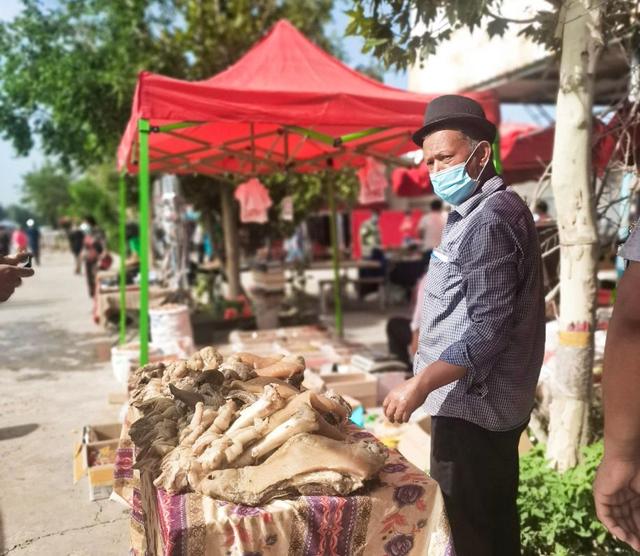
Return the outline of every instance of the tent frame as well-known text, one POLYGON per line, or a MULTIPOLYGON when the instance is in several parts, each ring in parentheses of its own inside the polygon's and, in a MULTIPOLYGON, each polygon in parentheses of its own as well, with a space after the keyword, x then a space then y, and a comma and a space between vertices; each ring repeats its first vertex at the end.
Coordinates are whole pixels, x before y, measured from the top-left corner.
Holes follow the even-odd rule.
MULTIPOLYGON (((258 174, 261 167, 267 167, 271 172, 292 170, 298 167, 321 169, 332 169, 335 157, 346 153, 346 145, 355 141, 372 138, 355 146, 351 152, 357 156, 370 156, 400 166, 410 166, 410 162, 397 156, 379 153, 371 149, 378 143, 393 141, 406 141, 410 134, 406 131, 380 136, 390 128, 371 128, 335 137, 307 128, 296 126, 283 126, 272 132, 256 134, 253 124, 249 124, 249 136, 234 139, 218 145, 199 139, 180 134, 179 130, 214 123, 210 122, 180 122, 159 126, 152 126, 148 118, 138 118, 138 142, 131 151, 131 164, 137 167, 139 190, 140 266, 140 296, 139 321, 140 365, 148 363, 149 346, 149 298, 150 240, 150 175, 151 171, 168 172, 178 170, 182 173, 191 168, 195 173, 213 175, 230 172, 214 164, 230 155, 247 162, 248 170, 233 172, 242 179, 258 174), (289 152, 289 134, 299 135, 304 139, 297 145, 298 149, 307 141, 314 141, 333 149, 306 160, 294 161, 296 152, 289 152), (170 153, 149 144, 151 133, 166 133, 195 146, 180 152, 170 153), (265 152, 255 144, 256 139, 274 136, 274 144, 265 152), (281 160, 273 160, 278 140, 284 140, 284 155, 281 160), (233 145, 242 145, 249 141, 251 147, 250 154, 244 149, 232 149, 233 145), (210 151, 217 151, 214 156, 191 158, 195 155, 204 155, 210 151), (161 156, 152 158, 152 152, 157 152, 161 156)), ((337 234, 337 213, 335 199, 335 176, 333 172, 328 181, 328 201, 330 212, 330 232, 332 247, 332 263, 334 286, 335 326, 337 335, 343 336, 343 318, 340 282, 340 259, 337 234)), ((119 190, 120 309, 119 330, 120 344, 126 340, 126 201, 125 171, 120 175, 119 190)))

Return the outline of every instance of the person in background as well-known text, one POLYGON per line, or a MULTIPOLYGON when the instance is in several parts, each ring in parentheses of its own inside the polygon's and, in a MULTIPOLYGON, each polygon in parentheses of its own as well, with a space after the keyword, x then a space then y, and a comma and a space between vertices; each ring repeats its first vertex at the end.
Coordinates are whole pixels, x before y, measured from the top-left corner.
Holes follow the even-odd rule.
POLYGON ((362 223, 359 231, 362 257, 364 259, 372 259, 374 256, 374 250, 381 250, 381 238, 379 224, 379 215, 378 211, 373 211, 369 219, 362 223))
POLYGON ((25 268, 20 265, 28 260, 30 253, 26 252, 21 252, 16 255, 10 256, 0 256, 0 302, 4 302, 8 300, 14 292, 16 288, 22 284, 22 279, 28 277, 33 276, 34 272, 33 268, 25 268))
POLYGON ((423 215, 418 225, 418 231, 421 233, 425 264, 428 265, 433 249, 440 244, 442 236, 447 220, 447 213, 443 211, 443 202, 439 199, 433 199, 430 204, 430 211, 423 215))
POLYGON ((27 224, 26 233, 28 237, 29 248, 37 265, 40 266, 40 236, 41 236, 39 228, 35 223, 34 219, 31 218, 27 220, 27 224))
POLYGON ((28 237, 23 227, 17 227, 14 231, 11 238, 11 242, 12 246, 11 250, 18 253, 26 251, 28 246, 28 237))
MULTIPOLYGON (((359 278, 365 279, 370 278, 384 278, 386 271, 386 258, 382 248, 381 237, 379 223, 379 211, 373 211, 371 217, 362 224, 359 231, 362 258, 366 260, 375 261, 379 262, 380 268, 363 268, 359 269, 359 278)), ((378 284, 362 283, 358 285, 358 296, 361 300, 368 294, 378 290, 378 284)))
POLYGON ((414 290, 414 301, 412 315, 411 319, 400 317, 392 317, 387 323, 386 331, 387 332, 388 351, 410 367, 418 347, 419 330, 423 300, 424 289, 426 281, 426 274, 424 274, 417 284, 414 290))
POLYGON ((0 258, 8 255, 10 251, 11 235, 8 228, 4 226, 0 226, 0 258))
POLYGON ((614 536, 630 545, 635 551, 640 551, 640 404, 637 399, 640 388, 640 288, 640 223, 634 229, 619 254, 628 261, 628 266, 619 283, 612 317, 608 329, 605 347, 602 386, 604 410, 604 455, 596 476, 593 489, 596 511, 599 519, 614 536))
POLYGON ((538 200, 536 203, 535 208, 533 215, 534 220, 536 224, 543 223, 550 221, 551 217, 548 212, 548 205, 546 201, 542 200, 538 200))
POLYGON ((83 247, 84 236, 84 232, 78 224, 75 221, 72 227, 68 234, 69 245, 73 256, 74 256, 75 268, 75 274, 81 274, 82 259, 81 255, 83 247))
POLYGON ((91 216, 86 216, 81 227, 84 233, 83 244, 83 256, 89 296, 93 298, 95 294, 97 266, 101 255, 104 249, 98 228, 97 228, 95 219, 91 216))
POLYGON ((411 212, 408 208, 404 214, 403 220, 401 222, 400 226, 400 230, 402 238, 402 247, 408 247, 412 245, 414 241, 413 232, 413 221, 411 212))
POLYGON ((545 312, 540 245, 530 209, 516 193, 507 190, 504 181, 495 171, 491 149, 497 130, 476 101, 456 94, 434 98, 427 107, 424 126, 412 136, 422 148, 435 193, 453 207, 439 245, 433 250, 426 279, 417 353, 414 362, 414 376, 392 390, 383 401, 384 413, 391 422, 406 422, 414 411, 423 405, 431 420, 431 475, 440 484, 457 556, 518 556, 521 552, 517 498, 519 482, 518 442, 529 421, 544 355, 545 339, 545 312))

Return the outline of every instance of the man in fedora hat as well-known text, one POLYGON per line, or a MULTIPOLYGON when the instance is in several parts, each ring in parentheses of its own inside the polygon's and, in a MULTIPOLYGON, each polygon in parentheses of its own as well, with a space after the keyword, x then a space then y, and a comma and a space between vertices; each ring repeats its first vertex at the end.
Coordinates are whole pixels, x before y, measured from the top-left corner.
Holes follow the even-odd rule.
POLYGON ((415 409, 423 405, 432 418, 431 474, 441 485, 457 556, 520 555, 519 520, 516 501, 518 486, 518 441, 528 422, 544 352, 545 322, 540 250, 532 214, 518 195, 508 190, 492 163, 492 148, 497 128, 487 119, 479 103, 456 94, 435 98, 427 108, 423 127, 412 136, 422 148, 435 193, 452 206, 440 245, 432 252, 425 288, 418 349, 414 363, 414 377, 392 391, 384 401, 385 415, 394 422, 406 422, 415 409))

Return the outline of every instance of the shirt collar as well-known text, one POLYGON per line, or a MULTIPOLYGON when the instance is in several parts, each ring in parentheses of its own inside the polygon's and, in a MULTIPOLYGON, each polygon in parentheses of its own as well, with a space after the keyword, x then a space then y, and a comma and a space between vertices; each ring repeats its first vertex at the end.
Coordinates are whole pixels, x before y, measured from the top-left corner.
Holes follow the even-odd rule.
POLYGON ((494 192, 507 188, 501 176, 497 175, 490 178, 484 182, 479 190, 474 195, 452 210, 452 212, 456 212, 463 218, 467 216, 485 199, 494 192))

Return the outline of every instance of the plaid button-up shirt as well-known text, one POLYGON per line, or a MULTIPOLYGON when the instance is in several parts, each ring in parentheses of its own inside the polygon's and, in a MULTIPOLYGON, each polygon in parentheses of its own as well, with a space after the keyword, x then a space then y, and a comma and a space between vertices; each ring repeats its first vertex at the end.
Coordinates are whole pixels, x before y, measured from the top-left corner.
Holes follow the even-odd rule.
POLYGON ((441 360, 468 369, 464 377, 431 393, 425 403, 426 411, 432 415, 461 418, 493 431, 510 430, 524 423, 529 417, 534 401, 535 390, 544 354, 545 330, 545 314, 540 246, 531 212, 517 194, 506 190, 502 178, 495 176, 484 183, 480 191, 450 213, 440 246, 432 254, 425 286, 418 351, 413 372, 418 373, 434 361, 441 360))

